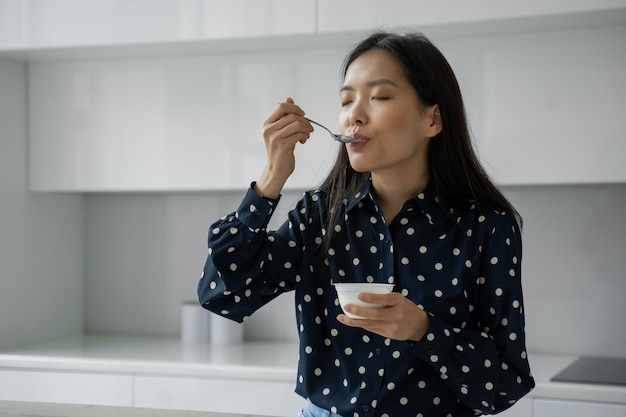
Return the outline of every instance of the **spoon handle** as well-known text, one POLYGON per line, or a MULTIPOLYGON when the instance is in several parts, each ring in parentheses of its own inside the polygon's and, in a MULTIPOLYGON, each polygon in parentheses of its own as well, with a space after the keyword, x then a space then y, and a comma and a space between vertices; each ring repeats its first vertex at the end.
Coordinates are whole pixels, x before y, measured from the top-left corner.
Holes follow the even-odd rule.
POLYGON ((304 117, 305 119, 311 123, 312 123, 324 129, 330 133, 333 134, 330 130, 321 124, 310 119, 306 117, 304 117))

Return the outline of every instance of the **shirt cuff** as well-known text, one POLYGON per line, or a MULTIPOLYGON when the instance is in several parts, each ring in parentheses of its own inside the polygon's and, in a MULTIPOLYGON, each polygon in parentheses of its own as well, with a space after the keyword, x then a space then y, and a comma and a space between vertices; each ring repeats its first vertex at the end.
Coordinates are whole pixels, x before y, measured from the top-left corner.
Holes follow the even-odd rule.
POLYGON ((429 313, 429 328, 420 341, 412 344, 411 352, 416 356, 423 360, 434 368, 438 370, 445 364, 448 355, 454 344, 454 333, 452 328, 429 313))
POLYGON ((252 183, 241 203, 237 211, 237 217, 240 222, 253 229, 265 228, 269 222, 274 211, 280 199, 281 198, 272 199, 258 195, 253 188, 255 183, 252 183))

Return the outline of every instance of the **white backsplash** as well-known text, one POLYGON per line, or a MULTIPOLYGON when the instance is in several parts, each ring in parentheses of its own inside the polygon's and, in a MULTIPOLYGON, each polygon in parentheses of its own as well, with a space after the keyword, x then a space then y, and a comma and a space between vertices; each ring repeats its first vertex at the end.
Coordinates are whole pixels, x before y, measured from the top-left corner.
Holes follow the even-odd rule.
MULTIPOLYGON (((609 185, 512 187, 504 189, 524 217, 523 283, 526 307, 528 346, 531 351, 550 353, 594 354, 626 357, 626 302, 626 223, 622 215, 626 212, 626 184, 609 185)), ((177 337, 179 330, 180 301, 195 297, 195 289, 206 257, 206 236, 211 222, 237 207, 243 192, 201 194, 123 195, 89 195, 87 201, 87 331, 95 332, 158 335, 177 337)), ((246 339, 297 340, 293 301, 293 295, 289 293, 281 296, 260 310, 245 323, 246 339)), ((302 193, 289 192, 284 195, 271 225, 276 228, 302 193)))

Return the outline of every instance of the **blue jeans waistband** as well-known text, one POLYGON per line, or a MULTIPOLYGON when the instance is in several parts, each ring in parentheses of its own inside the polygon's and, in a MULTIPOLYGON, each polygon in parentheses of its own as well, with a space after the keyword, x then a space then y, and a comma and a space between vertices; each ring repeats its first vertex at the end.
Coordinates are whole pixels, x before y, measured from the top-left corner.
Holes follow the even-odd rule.
POLYGON ((334 413, 319 407, 309 401, 308 401, 304 408, 299 413, 298 417, 342 417, 341 415, 334 413))

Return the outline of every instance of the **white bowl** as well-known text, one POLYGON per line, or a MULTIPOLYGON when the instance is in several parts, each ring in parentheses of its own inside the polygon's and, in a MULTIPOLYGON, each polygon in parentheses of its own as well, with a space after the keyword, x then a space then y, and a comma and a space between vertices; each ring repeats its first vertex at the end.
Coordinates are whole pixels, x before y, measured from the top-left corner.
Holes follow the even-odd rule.
POLYGON ((364 318, 345 311, 344 306, 350 304, 372 308, 381 308, 383 305, 371 303, 366 303, 358 299, 357 297, 359 293, 365 293, 384 294, 389 293, 394 289, 394 284, 374 283, 335 283, 334 286, 337 292, 339 302, 346 316, 357 319, 364 318))

